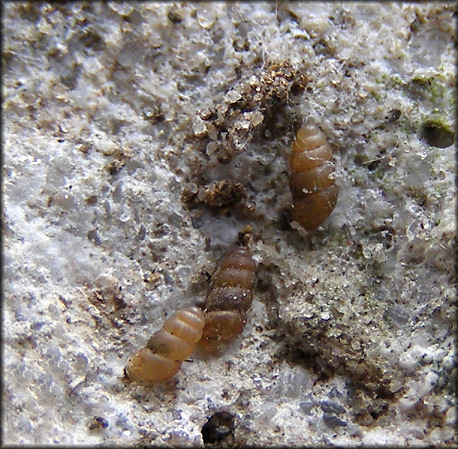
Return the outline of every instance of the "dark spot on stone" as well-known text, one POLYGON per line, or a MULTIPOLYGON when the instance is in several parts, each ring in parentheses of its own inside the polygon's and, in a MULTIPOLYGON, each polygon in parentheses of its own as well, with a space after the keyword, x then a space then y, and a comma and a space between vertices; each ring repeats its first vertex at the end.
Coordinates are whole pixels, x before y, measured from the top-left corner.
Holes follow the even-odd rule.
POLYGON ((376 404, 373 407, 373 409, 369 410, 369 415, 375 420, 376 420, 386 412, 388 408, 388 404, 385 402, 386 403, 376 404))
POLYGON ((200 214, 198 214, 194 216, 191 216, 191 221, 192 225, 195 229, 199 229, 200 228, 204 225, 205 221, 204 217, 200 214))
POLYGON ((333 387, 330 391, 328 395, 328 397, 332 398, 337 397, 342 397, 342 393, 339 391, 337 387, 333 387))
POLYGON ((430 120, 425 122, 421 127, 420 133, 422 137, 429 145, 434 146, 440 148, 447 148, 454 144, 455 137, 455 133, 449 128, 439 122, 430 120))
POLYGON ((170 230, 169 226, 163 223, 158 223, 156 227, 152 232, 155 238, 156 237, 161 237, 167 235, 170 231, 170 230))
POLYGON ((72 90, 76 87, 78 83, 78 79, 81 71, 81 64, 74 62, 67 67, 62 70, 62 74, 60 80, 65 86, 72 90))
POLYGON ((106 45, 102 36, 93 29, 87 28, 78 37, 79 41, 84 47, 93 49, 95 51, 101 51, 105 49, 106 45))
POLYGON ((141 241, 145 240, 147 231, 144 225, 141 225, 141 226, 138 232, 137 237, 140 241, 141 241))
POLYGON ((389 123, 393 123, 397 121, 401 116, 401 111, 398 109, 391 109, 388 113, 386 117, 386 121, 389 123))
POLYGON ((126 164, 124 160, 115 160, 108 168, 109 173, 113 176, 120 172, 124 167, 126 164))
POLYGON ((333 415, 329 415, 324 413, 323 415, 323 419, 325 423, 328 427, 333 428, 341 426, 346 426, 347 424, 346 422, 333 415))
POLYGON ((119 293, 113 296, 113 300, 114 308, 115 310, 124 309, 128 306, 127 305, 124 300, 124 294, 121 292, 119 292, 119 293))
POLYGON ((108 421, 105 418, 101 417, 94 417, 92 421, 90 423, 88 427, 89 427, 89 430, 101 429, 102 428, 107 428, 109 425, 108 421))
POLYGON ((234 441, 235 419, 235 415, 225 411, 213 414, 203 426, 201 432, 204 444, 226 443, 230 446, 232 446, 234 441))
POLYGON ((376 159, 368 164, 367 165, 368 170, 372 172, 376 170, 381 161, 380 159, 376 159))
POLYGON ((33 330, 40 330, 42 326, 46 323, 42 322, 36 322, 32 324, 31 323, 30 328, 33 330))
POLYGON ((340 405, 338 403, 331 401, 322 401, 320 405, 321 405, 321 409, 326 413, 331 413, 338 414, 345 413, 346 410, 340 405))
POLYGON ((169 20, 173 23, 180 23, 184 20, 183 19, 177 12, 172 11, 167 14, 169 20))
POLYGON ((291 226, 290 224, 292 220, 291 213, 290 209, 288 208, 280 211, 277 222, 277 227, 278 225, 279 230, 287 232, 291 231, 291 226))
POLYGON ((86 203, 89 205, 95 205, 97 203, 98 199, 96 195, 92 195, 86 198, 86 203))
POLYGON ((233 42, 233 46, 235 50, 235 51, 239 52, 248 51, 250 47, 249 42, 246 38, 238 38, 233 42))
POLYGON ((322 39, 320 39, 313 47, 314 51, 317 56, 322 55, 327 58, 334 56, 332 51, 329 47, 326 41, 322 39))
POLYGON ((260 271, 257 276, 256 289, 261 292, 265 292, 272 288, 272 275, 268 272, 264 271, 260 271))
POLYGON ((395 395, 396 394, 387 387, 388 386, 382 385, 376 390, 376 396, 382 399, 393 399, 395 395))
POLYGON ((95 229, 87 232, 87 238, 88 240, 96 245, 100 245, 101 244, 101 240, 98 234, 97 229, 95 229))

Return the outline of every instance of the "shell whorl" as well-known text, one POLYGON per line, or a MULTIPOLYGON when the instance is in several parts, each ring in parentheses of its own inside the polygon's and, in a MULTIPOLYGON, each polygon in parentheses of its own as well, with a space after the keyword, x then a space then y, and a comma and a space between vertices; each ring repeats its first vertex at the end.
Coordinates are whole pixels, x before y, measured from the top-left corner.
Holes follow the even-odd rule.
POLYGON ((178 311, 164 322, 162 328, 153 334, 145 347, 136 352, 130 359, 126 368, 126 374, 133 381, 148 383, 158 381, 162 381, 170 378, 176 374, 180 367, 183 360, 187 359, 193 352, 197 343, 202 336, 205 321, 205 317, 202 311, 196 307, 189 307, 178 311))
POLYGON ((205 303, 205 312, 206 322, 199 346, 211 353, 222 344, 229 342, 242 332, 246 323, 246 314, 251 305, 253 298, 253 290, 255 282, 255 272, 256 264, 249 250, 241 247, 230 252, 223 260, 213 278, 212 286, 205 303))
POLYGON ((290 186, 293 198, 292 213, 292 218, 300 224, 305 230, 311 230, 317 227, 330 215, 336 204, 338 196, 338 188, 333 177, 335 170, 331 149, 324 134, 316 125, 308 124, 299 129, 292 147, 292 152, 290 158, 291 171, 290 186))

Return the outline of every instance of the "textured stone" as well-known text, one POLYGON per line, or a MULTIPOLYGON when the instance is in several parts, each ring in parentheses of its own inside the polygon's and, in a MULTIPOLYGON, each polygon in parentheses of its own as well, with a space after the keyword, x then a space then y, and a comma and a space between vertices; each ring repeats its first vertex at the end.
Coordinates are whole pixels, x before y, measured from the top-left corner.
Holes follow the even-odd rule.
POLYGON ((77 2, 58 4, 5 2, 3 24, 3 243, 3 440, 5 444, 173 445, 203 446, 202 428, 215 413, 231 413, 230 443, 249 446, 382 445, 456 446, 456 404, 455 147, 455 39, 454 4, 340 3, 155 3, 77 2), (259 265, 259 281, 244 333, 223 353, 216 356, 195 353, 172 380, 149 388, 126 382, 123 371, 128 359, 176 309, 202 302, 218 259, 235 244, 248 225, 253 227, 252 251, 259 265), (302 121, 316 121, 326 135, 336 158, 339 200, 330 218, 313 234, 290 228, 289 217, 288 157, 296 129, 302 121), (319 405, 334 387, 342 394, 336 400, 346 415, 323 417, 319 405), (329 427, 337 419, 348 424, 329 427))

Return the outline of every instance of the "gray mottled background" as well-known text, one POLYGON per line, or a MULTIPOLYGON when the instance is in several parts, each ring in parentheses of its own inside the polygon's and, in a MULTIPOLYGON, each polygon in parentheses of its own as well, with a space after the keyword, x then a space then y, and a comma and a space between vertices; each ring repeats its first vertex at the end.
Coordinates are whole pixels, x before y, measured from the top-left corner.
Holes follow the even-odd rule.
POLYGON ((56 3, 5 3, 3 22, 3 235, 4 249, 3 356, 3 443, 14 444, 202 445, 210 438, 200 431, 211 415, 225 410, 233 416, 231 435, 219 428, 222 445, 452 445, 456 443, 455 273, 455 40, 454 3, 343 3, 56 3), (219 259, 237 240, 247 226, 252 226, 251 249, 259 266, 255 298, 244 333, 227 350, 213 356, 195 353, 172 380, 149 388, 127 382, 122 371, 129 357, 177 308, 202 302, 219 259), (333 214, 318 230, 306 233, 289 220, 288 156, 297 126, 308 120, 321 126, 334 150, 340 196, 333 214))

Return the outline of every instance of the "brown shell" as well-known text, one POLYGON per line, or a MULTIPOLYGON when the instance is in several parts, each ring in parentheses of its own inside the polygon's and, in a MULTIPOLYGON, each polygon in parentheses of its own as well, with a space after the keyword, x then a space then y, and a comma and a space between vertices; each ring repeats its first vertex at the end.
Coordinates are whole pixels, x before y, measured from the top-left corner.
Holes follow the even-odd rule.
POLYGON ((293 197, 292 218, 307 230, 312 230, 324 222, 330 215, 336 204, 338 196, 338 188, 332 176, 335 171, 335 166, 332 156, 332 151, 326 140, 324 133, 315 125, 307 124, 300 129, 292 146, 292 153, 290 157, 290 162, 292 173, 290 180, 290 187, 293 197))
POLYGON ((252 303, 256 264, 249 250, 244 248, 237 248, 228 254, 222 261, 213 279, 212 286, 205 303, 205 315, 206 321, 202 338, 198 346, 212 353, 222 344, 229 342, 242 332, 246 323, 246 314, 252 303))
POLYGON ((196 307, 188 307, 177 312, 165 321, 161 329, 153 334, 145 347, 136 352, 130 359, 126 368, 126 374, 132 381, 148 383, 158 381, 162 381, 170 378, 176 374, 180 367, 183 360, 187 359, 193 352, 197 343, 202 336, 205 319, 203 312, 196 307))

